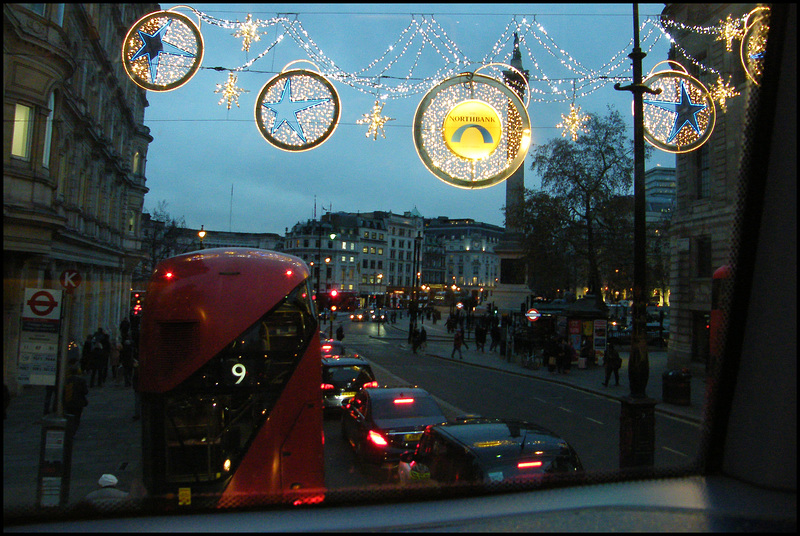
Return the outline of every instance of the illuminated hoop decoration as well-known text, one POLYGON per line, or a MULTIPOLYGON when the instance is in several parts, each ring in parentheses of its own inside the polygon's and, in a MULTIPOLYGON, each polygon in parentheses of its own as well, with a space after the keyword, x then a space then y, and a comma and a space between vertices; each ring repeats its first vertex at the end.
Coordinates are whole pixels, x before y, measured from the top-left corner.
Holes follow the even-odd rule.
POLYGON ((187 83, 197 72, 202 62, 204 49, 202 36, 197 25, 186 16, 172 11, 181 5, 170 10, 151 13, 138 20, 127 33, 122 48, 122 63, 127 74, 135 84, 147 90, 161 92, 173 90, 187 83))
POLYGON ((671 60, 667 60, 656 65, 649 76, 642 83, 653 90, 662 89, 661 93, 656 98, 643 100, 644 106, 644 138, 652 145, 666 152, 685 153, 697 149, 707 141, 712 133, 715 124, 716 112, 712 96, 702 83, 688 74, 683 66, 671 60), (674 63, 680 70, 668 70, 652 73, 661 63, 674 63))
POLYGON ((465 189, 477 189, 490 187, 502 182, 512 175, 524 161, 531 142, 531 126, 526 106, 515 91, 499 79, 479 74, 475 73, 463 73, 443 81, 433 88, 423 97, 415 113, 413 132, 415 147, 422 162, 437 178, 450 185, 465 189))
POLYGON ((255 108, 256 123, 263 137, 272 145, 280 149, 293 152, 301 152, 317 147, 332 135, 337 126, 341 111, 340 99, 333 85, 323 76, 317 72, 304 69, 286 70, 292 63, 305 62, 318 67, 307 60, 297 60, 286 65, 283 70, 264 85, 256 101, 255 108))
POLYGON ((748 15, 745 21, 745 29, 740 46, 740 56, 743 67, 747 75, 756 85, 760 85, 760 80, 762 75, 764 54, 766 47, 767 37, 769 29, 769 19, 770 11, 768 7, 759 7, 751 11, 748 15))

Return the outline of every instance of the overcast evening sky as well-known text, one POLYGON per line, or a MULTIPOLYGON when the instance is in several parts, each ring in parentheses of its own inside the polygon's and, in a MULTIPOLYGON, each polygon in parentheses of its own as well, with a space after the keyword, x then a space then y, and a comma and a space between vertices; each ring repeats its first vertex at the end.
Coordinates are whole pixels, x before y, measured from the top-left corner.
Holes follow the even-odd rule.
MULTIPOLYGON (((312 150, 298 153, 284 152, 268 144, 259 132, 254 119, 254 103, 262 87, 290 62, 310 58, 293 39, 286 38, 245 71, 238 73, 237 87, 248 90, 229 111, 215 90, 227 80, 228 74, 209 67, 237 68, 262 53, 277 35, 275 25, 245 52, 240 38, 233 37, 234 31, 203 22, 200 28, 206 48, 201 70, 184 86, 169 92, 148 92, 145 122, 154 138, 148 149, 146 211, 151 211, 163 200, 171 217, 184 217, 187 228, 241 232, 283 233, 298 222, 319 216, 326 210, 350 212, 390 211, 401 214, 416 207, 424 217, 470 218, 502 227, 505 183, 481 190, 462 190, 441 182, 423 165, 414 148, 412 129, 414 113, 425 93, 384 100, 383 115, 395 119, 385 124, 385 137, 366 137, 367 126, 356 122, 370 112, 376 97, 333 80, 341 101, 341 116, 337 129, 327 141, 312 150)), ((633 27, 632 4, 187 4, 218 19, 245 21, 248 14, 263 21, 281 13, 295 14, 310 38, 338 67, 350 73, 362 70, 394 44, 415 15, 431 16, 473 63, 473 72, 491 52, 494 44, 508 36, 508 42, 491 61, 509 63, 514 45, 507 27, 514 16, 541 24, 555 44, 587 69, 598 70, 622 50, 624 59, 616 75, 630 77, 633 27)), ((564 101, 528 104, 534 146, 562 136, 561 115, 568 114, 571 96, 564 101)), ((527 52, 529 48, 542 71, 550 80, 576 77, 529 34, 522 49, 522 66, 531 72, 531 89, 548 90, 527 52)), ((631 92, 615 90, 611 81, 575 103, 583 112, 605 115, 610 104, 631 122, 631 92)), ((660 32, 642 33, 644 75, 666 58, 670 42, 660 32)), ((413 77, 430 77, 445 64, 440 53, 428 46, 424 50, 413 77)), ((655 150, 645 167, 674 166, 674 155, 655 150)), ((640 4, 640 20, 660 14, 664 4, 640 4)), ((387 75, 407 76, 411 63, 400 61, 387 75)), ((530 189, 539 184, 526 158, 525 185, 530 189)), ((405 53, 409 59, 416 56, 418 46, 405 53)), ((294 68, 314 68, 307 63, 299 63, 294 68)), ((178 11, 198 20, 188 9, 178 11)), ((178 4, 160 4, 165 10, 178 4)))

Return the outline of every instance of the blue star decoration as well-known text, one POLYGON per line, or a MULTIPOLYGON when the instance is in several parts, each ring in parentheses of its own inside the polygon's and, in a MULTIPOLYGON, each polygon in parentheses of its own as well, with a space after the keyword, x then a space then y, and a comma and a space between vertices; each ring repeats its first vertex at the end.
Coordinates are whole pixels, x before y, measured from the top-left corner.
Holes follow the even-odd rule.
POLYGON ((147 56, 148 61, 150 68, 151 83, 156 83, 159 58, 161 54, 167 54, 193 58, 195 55, 179 48, 163 40, 164 34, 174 19, 170 19, 153 34, 149 34, 141 30, 137 30, 143 45, 130 59, 131 63, 141 57, 147 56))
POLYGON ((684 126, 688 124, 697 134, 700 134, 700 128, 697 122, 697 114, 708 107, 704 104, 694 104, 689 95, 684 82, 682 80, 681 85, 681 97, 679 102, 668 102, 652 100, 643 100, 644 103, 653 105, 672 112, 676 114, 675 121, 666 143, 669 143, 673 140, 684 126))
POLYGON ((280 101, 276 102, 264 102, 262 105, 276 114, 274 122, 270 134, 274 136, 275 133, 284 123, 294 131, 303 142, 307 143, 303 129, 298 120, 297 114, 302 111, 307 109, 330 101, 330 98, 308 99, 294 102, 291 98, 291 78, 288 77, 283 89, 280 101))

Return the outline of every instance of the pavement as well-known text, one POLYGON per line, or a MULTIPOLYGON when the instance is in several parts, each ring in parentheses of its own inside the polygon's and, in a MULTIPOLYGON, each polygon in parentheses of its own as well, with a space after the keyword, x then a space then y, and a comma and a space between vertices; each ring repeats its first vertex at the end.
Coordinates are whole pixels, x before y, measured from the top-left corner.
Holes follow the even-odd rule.
MULTIPOLYGON (((119 480, 118 488, 136 495, 143 492, 141 481, 141 420, 133 420, 135 399, 133 389, 111 379, 101 387, 90 388, 88 405, 84 411, 71 448, 71 470, 66 507, 75 506, 85 495, 99 487, 97 482, 102 474, 114 474, 119 480)), ((25 386, 18 395, 12 397, 4 424, 3 442, 4 468, 4 517, 32 514, 31 506, 37 504, 37 488, 44 427, 55 415, 43 416, 45 386, 25 386)), ((623 360, 619 385, 603 386, 604 372, 602 365, 581 369, 573 365, 568 374, 552 373, 545 367, 534 369, 523 367, 517 357, 506 358, 495 351, 479 351, 468 333, 467 347, 462 348, 464 366, 483 367, 566 385, 619 400, 629 395, 627 362, 628 350, 621 346, 618 351, 623 360)), ((655 412, 701 424, 705 394, 705 380, 702 368, 693 367, 691 381, 691 404, 686 406, 667 403, 662 400, 662 373, 666 371, 667 356, 665 350, 652 348, 649 352, 650 374, 646 393, 656 402, 655 412)), ((423 325, 428 333, 427 355, 446 360, 450 359, 453 335, 447 332, 443 322, 433 324, 427 320, 423 325)), ((381 338, 398 340, 400 345, 407 345, 408 318, 395 324, 386 323, 381 338)))

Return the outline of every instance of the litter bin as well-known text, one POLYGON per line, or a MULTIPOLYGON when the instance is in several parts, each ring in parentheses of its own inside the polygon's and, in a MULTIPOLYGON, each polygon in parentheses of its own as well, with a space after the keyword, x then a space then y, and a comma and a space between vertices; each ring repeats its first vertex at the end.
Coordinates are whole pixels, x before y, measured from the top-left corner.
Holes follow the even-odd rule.
POLYGON ((687 369, 681 369, 677 370, 672 370, 664 372, 662 376, 662 398, 664 403, 687 406, 691 406, 691 372, 687 369))

